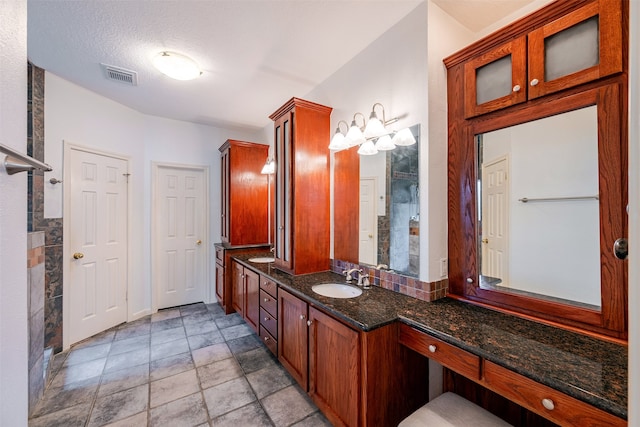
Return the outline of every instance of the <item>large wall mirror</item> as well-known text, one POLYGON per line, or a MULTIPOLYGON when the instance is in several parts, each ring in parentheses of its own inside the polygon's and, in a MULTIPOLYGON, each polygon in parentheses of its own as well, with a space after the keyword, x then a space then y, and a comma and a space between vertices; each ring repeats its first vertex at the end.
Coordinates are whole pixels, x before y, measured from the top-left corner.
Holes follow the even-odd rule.
POLYGON ((477 192, 479 285, 483 288, 586 307, 597 311, 601 309, 599 188, 598 181, 598 134, 596 105, 478 135, 477 134, 478 185, 477 192))
POLYGON ((627 227, 626 202, 626 140, 624 136, 625 118, 621 112, 624 98, 617 83, 513 108, 510 114, 499 113, 463 122, 459 132, 449 138, 449 215, 450 293, 468 301, 484 304, 615 337, 625 338, 627 329, 626 310, 627 299, 626 264, 614 255, 613 243, 625 235, 627 227))
POLYGON ((420 229, 419 170, 419 125, 415 125, 410 128, 417 142, 409 146, 399 146, 389 151, 380 151, 373 156, 360 156, 360 198, 359 221, 358 256, 359 263, 375 266, 382 264, 397 274, 418 277, 420 257, 419 250, 420 229))

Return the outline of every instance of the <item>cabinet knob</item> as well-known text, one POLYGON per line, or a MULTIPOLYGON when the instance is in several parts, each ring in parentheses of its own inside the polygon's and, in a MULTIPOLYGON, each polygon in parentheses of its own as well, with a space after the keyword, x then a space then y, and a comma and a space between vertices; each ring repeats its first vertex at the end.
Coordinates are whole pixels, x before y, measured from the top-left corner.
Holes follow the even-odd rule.
POLYGON ((467 283, 472 284, 474 282, 473 278, 469 277, 466 279, 467 283))
POLYGON ((305 315, 303 314, 301 314, 300 317, 301 320, 304 320, 305 319, 305 315))
POLYGON ((531 86, 535 86, 538 85, 539 81, 538 79, 535 79, 531 80, 530 84, 531 86))
POLYGON ((548 398, 544 398, 543 400, 542 398, 542 405, 548 410, 554 410, 555 408, 554 401, 548 398))
POLYGON ((267 336, 265 336, 264 339, 265 342, 269 340, 269 337, 267 336))
POLYGON ((521 86, 519 85, 515 85, 513 88, 513 92, 519 92, 521 90, 521 86))
POLYGON ((264 302, 269 302, 269 298, 264 298, 264 302))
POLYGON ((313 322, 310 320, 307 321, 307 326, 311 326, 313 322))
POLYGON ((437 349, 436 345, 431 344, 431 345, 428 346, 428 348, 431 353, 435 353, 437 349))

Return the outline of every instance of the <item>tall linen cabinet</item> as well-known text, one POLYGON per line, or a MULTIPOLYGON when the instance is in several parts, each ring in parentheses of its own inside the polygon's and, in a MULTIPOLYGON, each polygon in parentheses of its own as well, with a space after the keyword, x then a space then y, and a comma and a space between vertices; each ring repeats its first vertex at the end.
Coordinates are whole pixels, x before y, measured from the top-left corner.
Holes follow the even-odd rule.
POLYGON ((330 237, 330 179, 329 160, 330 120, 331 108, 297 98, 292 98, 270 116, 274 123, 274 142, 276 166, 275 191, 275 267, 281 270, 295 275, 329 270, 330 237))

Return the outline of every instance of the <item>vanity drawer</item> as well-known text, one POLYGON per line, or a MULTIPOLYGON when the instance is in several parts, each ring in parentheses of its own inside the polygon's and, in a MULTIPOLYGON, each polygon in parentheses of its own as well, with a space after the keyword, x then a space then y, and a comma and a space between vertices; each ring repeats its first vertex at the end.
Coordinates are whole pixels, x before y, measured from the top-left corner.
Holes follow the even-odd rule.
POLYGON ((277 346, 277 340, 261 325, 259 329, 259 335, 261 340, 269 349, 277 358, 278 353, 277 346))
POLYGON ((216 254, 216 262, 224 266, 224 261, 225 251, 223 248, 217 247, 215 248, 216 254))
POLYGON ((266 329, 274 338, 277 337, 277 317, 273 316, 262 307, 260 310, 260 325, 266 329))
POLYGON ((404 345, 421 354, 436 361, 442 365, 470 379, 477 381, 480 379, 480 357, 472 354, 468 352, 415 329, 405 324, 401 324, 399 331, 399 342, 404 345))
POLYGON ((277 298, 277 287, 276 283, 263 276, 261 276, 260 281, 260 288, 271 295, 274 299, 277 298))
POLYGON ((263 290, 260 290, 260 306, 270 313, 273 317, 277 318, 277 299, 269 294, 263 290))
POLYGON ((557 390, 548 387, 489 361, 484 362, 484 385, 488 388, 524 407, 560 425, 587 426, 627 426, 626 421, 622 419, 569 396, 557 390))

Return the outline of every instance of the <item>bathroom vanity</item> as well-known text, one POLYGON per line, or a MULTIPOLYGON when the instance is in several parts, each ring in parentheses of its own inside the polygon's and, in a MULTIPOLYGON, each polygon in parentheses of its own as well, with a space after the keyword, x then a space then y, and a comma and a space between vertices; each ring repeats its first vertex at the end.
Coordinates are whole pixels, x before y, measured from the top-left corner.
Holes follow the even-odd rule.
POLYGON ((627 350, 624 346, 448 298, 432 302, 427 302, 374 286, 355 298, 341 299, 326 297, 313 291, 312 286, 323 283, 341 283, 345 280, 343 275, 331 272, 294 276, 279 271, 271 265, 248 262, 250 255, 239 255, 235 261, 258 274, 261 281, 260 336, 297 381, 334 425, 366 426, 394 425, 427 401, 428 379, 426 360, 431 357, 453 372, 559 425, 626 425, 627 409, 627 350), (345 393, 354 398, 344 400, 345 393))

